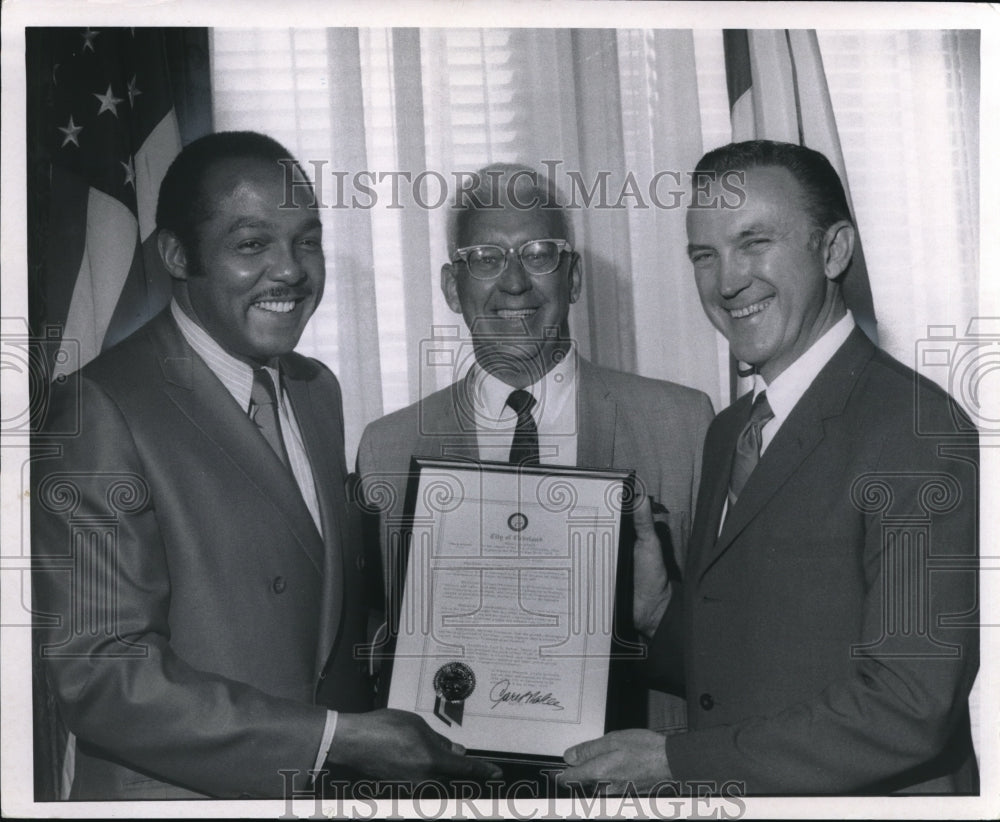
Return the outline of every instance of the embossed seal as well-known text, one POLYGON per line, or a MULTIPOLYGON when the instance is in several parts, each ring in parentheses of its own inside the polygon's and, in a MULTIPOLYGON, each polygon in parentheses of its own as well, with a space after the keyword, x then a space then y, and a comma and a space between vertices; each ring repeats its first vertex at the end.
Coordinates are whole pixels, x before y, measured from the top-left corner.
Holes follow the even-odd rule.
POLYGON ((528 519, 526 515, 520 512, 516 512, 511 514, 507 522, 509 528, 515 532, 519 532, 525 529, 528 524, 528 519))
POLYGON ((474 692, 476 681, 474 673, 470 667, 464 663, 458 662, 449 662, 440 668, 436 673, 433 680, 434 690, 438 696, 448 701, 463 701, 474 692))
POLYGON ((474 692, 476 681, 474 673, 469 666, 462 662, 455 661, 444 664, 434 675, 433 685, 437 698, 435 702, 434 714, 449 726, 453 724, 461 725, 464 711, 464 701, 474 692))

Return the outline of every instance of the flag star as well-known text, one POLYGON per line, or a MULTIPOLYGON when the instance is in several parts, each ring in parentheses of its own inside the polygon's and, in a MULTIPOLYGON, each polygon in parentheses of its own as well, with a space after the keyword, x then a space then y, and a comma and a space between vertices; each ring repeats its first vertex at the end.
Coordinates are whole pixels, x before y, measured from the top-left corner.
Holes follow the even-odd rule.
POLYGON ((95 51, 93 42, 100 32, 101 31, 93 31, 88 27, 82 35, 84 41, 83 48, 85 52, 88 48, 93 52, 95 51))
POLYGON ((132 185, 133 189, 135 188, 135 172, 132 158, 130 156, 128 162, 120 162, 125 172, 125 185, 132 185))
POLYGON ((71 142, 79 148, 78 135, 82 130, 82 126, 75 126, 72 114, 66 127, 58 127, 59 129, 65 136, 63 141, 60 147, 64 147, 71 142))
POLYGON ((110 82, 107 91, 104 95, 94 93, 94 95, 101 103, 98 113, 98 116, 106 111, 110 111, 117 118, 117 105, 123 101, 122 98, 114 97, 110 82))
POLYGON ((128 83, 128 94, 130 106, 134 108, 134 98, 142 94, 143 92, 136 87, 136 75, 133 75, 132 79, 128 83))

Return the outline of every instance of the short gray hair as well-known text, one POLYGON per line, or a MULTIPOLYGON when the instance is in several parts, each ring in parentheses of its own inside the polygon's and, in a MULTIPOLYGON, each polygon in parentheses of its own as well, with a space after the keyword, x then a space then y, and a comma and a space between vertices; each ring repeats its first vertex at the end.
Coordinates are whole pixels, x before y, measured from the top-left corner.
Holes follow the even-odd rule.
POLYGON ((461 234, 471 214, 475 211, 486 211, 512 207, 528 210, 538 208, 555 212, 561 224, 562 236, 556 239, 564 239, 573 245, 572 224, 566 213, 562 198, 556 186, 547 176, 530 166, 516 163, 492 163, 470 174, 460 176, 470 178, 471 186, 457 187, 447 223, 447 242, 449 259, 453 258, 461 234))

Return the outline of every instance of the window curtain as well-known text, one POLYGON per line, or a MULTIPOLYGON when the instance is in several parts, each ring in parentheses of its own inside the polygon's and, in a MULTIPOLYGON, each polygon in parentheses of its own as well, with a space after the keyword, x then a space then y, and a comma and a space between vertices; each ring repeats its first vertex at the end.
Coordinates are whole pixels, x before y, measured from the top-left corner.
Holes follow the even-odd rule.
POLYGON ((864 242, 881 346, 903 362, 928 374, 968 406, 976 419, 977 402, 938 370, 927 371, 916 355, 916 346, 934 326, 954 327, 957 340, 967 337, 970 322, 979 312, 979 31, 881 31, 849 32, 818 32, 852 194, 854 208, 864 242))
POLYGON ((722 405, 717 336, 702 313, 685 253, 684 214, 676 195, 703 149, 693 32, 544 29, 343 29, 267 31, 219 30, 213 31, 213 84, 216 128, 255 128, 272 134, 292 150, 319 183, 327 206, 356 199, 361 208, 323 208, 329 289, 299 348, 333 366, 344 385, 349 460, 365 424, 454 381, 472 361, 463 319, 449 310, 440 291, 440 268, 447 260, 445 194, 454 192, 454 172, 471 172, 493 161, 523 162, 551 175, 569 201, 576 246, 582 256, 584 284, 581 300, 571 310, 571 329, 581 354, 599 363, 699 387, 722 405), (359 192, 352 178, 360 170, 373 195, 359 192), (655 195, 664 208, 651 201, 650 182, 663 170, 655 195), (450 346, 454 356, 439 355, 450 346))
MULTIPOLYGON (((446 307, 439 288, 440 267, 446 260, 444 193, 454 191, 454 172, 469 172, 494 161, 523 162, 547 172, 576 205, 570 212, 585 279, 581 301, 571 309, 571 329, 581 353, 600 363, 706 390, 719 411, 735 393, 727 347, 702 314, 685 249, 684 209, 671 202, 673 174, 686 175, 703 152, 730 141, 742 128, 730 105, 726 76, 732 61, 722 30, 504 29, 213 30, 212 39, 215 128, 252 128, 272 134, 297 154, 322 188, 329 277, 326 297, 299 346, 334 367, 344 384, 349 460, 365 424, 452 382, 471 361, 463 321, 446 307), (659 172, 659 204, 651 201, 649 186, 659 172)), ((978 32, 757 31, 749 40, 757 81, 761 136, 770 136, 790 98, 808 132, 821 117, 839 151, 864 247, 865 289, 873 307, 881 346, 906 363, 915 366, 915 346, 933 324, 949 323, 960 337, 978 308, 978 32), (795 97, 771 98, 788 68, 780 49, 797 55, 795 97)), ((927 372, 945 385, 949 376, 927 372)))

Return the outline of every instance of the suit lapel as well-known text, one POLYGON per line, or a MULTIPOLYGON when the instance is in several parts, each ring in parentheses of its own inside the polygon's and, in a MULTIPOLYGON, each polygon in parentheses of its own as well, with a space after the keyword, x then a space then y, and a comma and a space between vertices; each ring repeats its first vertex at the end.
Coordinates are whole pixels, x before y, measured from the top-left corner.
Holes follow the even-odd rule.
POLYGON ((595 366, 582 357, 578 357, 577 414, 578 435, 577 444, 577 465, 582 467, 607 468, 612 466, 615 452, 615 436, 617 417, 617 402, 601 378, 595 366))
POLYGON ((449 391, 432 395, 437 401, 425 403, 421 409, 419 447, 414 453, 419 455, 479 460, 479 448, 473 400, 475 388, 469 373, 463 379, 453 384, 449 391))
POLYGON ((696 518, 692 531, 688 560, 689 574, 699 574, 714 560, 722 516, 727 496, 732 456, 738 436, 749 416, 752 396, 748 394, 739 399, 716 420, 705 446, 701 485, 697 505, 696 518))
POLYGON ((334 410, 321 407, 311 382, 297 373, 295 368, 283 363, 285 389, 290 399, 309 460, 316 490, 326 551, 322 568, 323 592, 316 658, 316 676, 320 674, 336 638, 341 623, 344 601, 345 553, 343 547, 352 536, 344 531, 349 526, 346 506, 346 492, 337 455, 344 446, 329 435, 334 426, 318 424, 321 419, 332 420, 334 410))
POLYGON ((292 475, 283 465, 243 410, 239 408, 227 390, 206 365, 189 347, 169 315, 165 312, 151 330, 159 354, 166 395, 198 430, 218 446, 239 472, 259 490, 263 503, 274 508, 276 514, 286 525, 319 572, 323 570, 323 551, 319 535, 292 475))
MULTIPOLYGON (((748 479, 736 503, 729 509, 715 548, 715 556, 724 552, 736 536, 760 511, 768 501, 784 484, 801 463, 815 448, 823 438, 823 429, 821 420, 814 405, 800 401, 780 429, 748 479)), ((726 479, 723 489, 725 493, 735 442, 733 438, 729 462, 722 471, 726 479)))
MULTIPOLYGON (((825 420, 841 414, 863 367, 873 354, 874 347, 857 327, 848 339, 822 370, 789 414, 747 481, 736 504, 729 509, 721 533, 699 567, 702 574, 732 545, 735 539, 789 480, 801 464, 825 437, 825 420)), ((736 440, 749 415, 750 397, 740 399, 747 406, 745 412, 734 416, 735 424, 725 432, 723 443, 715 469, 712 496, 714 529, 706 535, 706 543, 718 530, 718 520, 727 490, 730 467, 736 440)))

